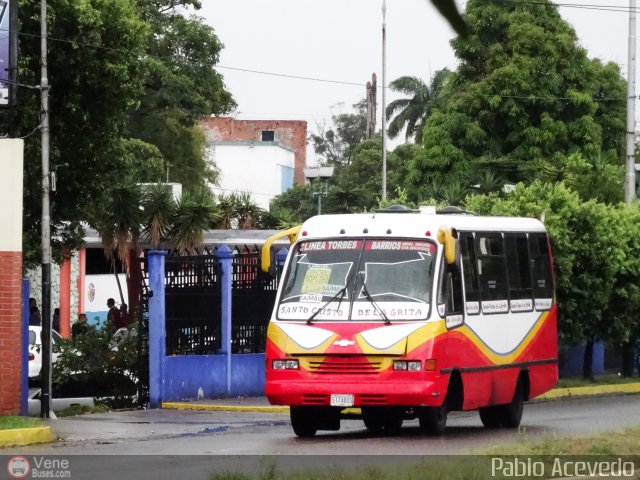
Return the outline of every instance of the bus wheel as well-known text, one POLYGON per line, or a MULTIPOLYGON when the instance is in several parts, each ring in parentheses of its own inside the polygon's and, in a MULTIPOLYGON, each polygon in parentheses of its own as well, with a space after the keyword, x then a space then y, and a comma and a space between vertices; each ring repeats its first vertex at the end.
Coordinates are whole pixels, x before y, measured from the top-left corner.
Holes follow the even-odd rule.
POLYGON ((479 413, 482 424, 487 428, 497 428, 501 426, 501 413, 498 407, 494 406, 489 407, 483 407, 479 409, 479 413))
POLYGON ((290 417, 293 430, 296 435, 301 438, 311 438, 317 433, 317 426, 315 422, 314 417, 309 410, 303 407, 290 406, 290 417))
POLYGON ((438 407, 424 407, 419 414, 419 424, 422 431, 427 434, 432 435, 441 435, 445 432, 448 411, 445 404, 438 407))
POLYGON ((520 424, 523 413, 524 393, 521 379, 518 379, 512 401, 508 404, 500 406, 501 408, 501 422, 504 427, 509 428, 517 428, 520 424))

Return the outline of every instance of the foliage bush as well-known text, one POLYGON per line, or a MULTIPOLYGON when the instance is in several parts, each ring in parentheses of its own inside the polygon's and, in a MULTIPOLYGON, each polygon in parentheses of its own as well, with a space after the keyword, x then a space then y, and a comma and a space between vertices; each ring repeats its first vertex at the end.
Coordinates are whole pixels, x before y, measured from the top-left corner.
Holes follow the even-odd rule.
POLYGON ((558 326, 561 341, 566 344, 597 338, 605 341, 614 346, 619 346, 637 337, 640 327, 640 290, 637 285, 640 278, 640 207, 637 203, 630 206, 622 204, 610 205, 593 200, 584 203, 577 193, 571 191, 562 183, 553 184, 536 181, 528 187, 518 183, 514 193, 504 196, 494 194, 469 196, 465 202, 465 209, 484 215, 521 216, 543 218, 551 240, 556 280, 558 307, 558 326))
POLYGON ((60 343, 59 356, 53 368, 53 397, 94 397, 97 403, 105 404, 113 408, 132 406, 137 390, 137 369, 138 359, 137 332, 135 328, 121 329, 116 333, 113 329, 89 327, 85 333, 78 335, 70 340, 65 340, 60 343))

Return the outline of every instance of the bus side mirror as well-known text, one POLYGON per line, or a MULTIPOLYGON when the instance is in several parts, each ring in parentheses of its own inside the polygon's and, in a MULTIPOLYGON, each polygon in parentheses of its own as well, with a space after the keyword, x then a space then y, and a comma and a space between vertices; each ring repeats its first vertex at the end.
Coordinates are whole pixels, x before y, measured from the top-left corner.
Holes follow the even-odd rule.
POLYGON ((275 241, 286 236, 291 244, 295 242, 302 226, 296 226, 273 235, 264 242, 261 252, 261 265, 262 271, 271 275, 271 276, 275 276, 276 268, 274 260, 276 259, 272 257, 271 246, 275 241))
POLYGON ((455 264, 456 254, 456 240, 458 236, 457 231, 453 228, 447 228, 441 227, 438 232, 437 237, 438 242, 444 246, 444 257, 448 265, 455 264))

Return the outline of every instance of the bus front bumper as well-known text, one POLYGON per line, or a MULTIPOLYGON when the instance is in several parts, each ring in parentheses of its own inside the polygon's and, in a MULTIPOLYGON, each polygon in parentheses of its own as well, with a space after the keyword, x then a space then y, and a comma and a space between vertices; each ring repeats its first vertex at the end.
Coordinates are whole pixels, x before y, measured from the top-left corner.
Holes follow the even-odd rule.
POLYGON ((446 392, 446 382, 443 390, 439 381, 412 381, 374 382, 341 382, 333 381, 329 382, 309 381, 279 380, 277 381, 267 381, 265 390, 266 396, 270 403, 274 405, 313 406, 332 406, 332 398, 342 400, 351 398, 354 404, 341 406, 365 407, 400 406, 440 406, 444 400, 446 392))

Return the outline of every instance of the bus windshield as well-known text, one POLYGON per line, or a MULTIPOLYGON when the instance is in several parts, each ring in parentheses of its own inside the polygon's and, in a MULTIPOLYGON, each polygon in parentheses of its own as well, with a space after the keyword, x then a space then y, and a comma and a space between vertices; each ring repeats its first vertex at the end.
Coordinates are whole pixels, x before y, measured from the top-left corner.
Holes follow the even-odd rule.
POLYGON ((436 245, 427 240, 386 239, 316 240, 296 244, 285 278, 276 315, 279 320, 327 320, 335 321, 358 320, 423 320, 428 317, 435 259, 436 245))

